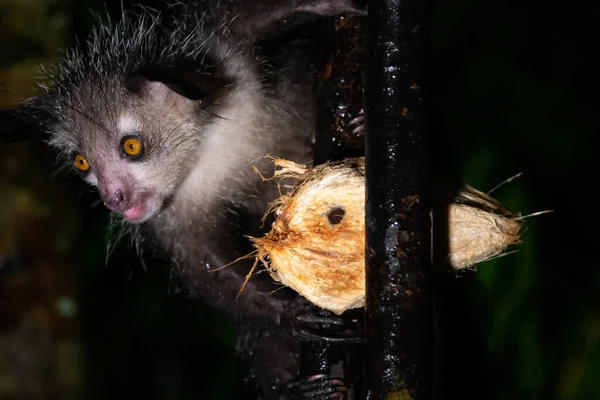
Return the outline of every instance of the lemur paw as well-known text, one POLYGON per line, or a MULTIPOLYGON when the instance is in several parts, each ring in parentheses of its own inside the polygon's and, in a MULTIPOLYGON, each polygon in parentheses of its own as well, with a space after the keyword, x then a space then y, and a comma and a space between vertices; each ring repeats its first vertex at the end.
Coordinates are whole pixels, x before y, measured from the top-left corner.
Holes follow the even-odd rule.
POLYGON ((291 327, 293 335, 301 340, 310 341, 318 341, 356 343, 362 342, 362 321, 348 313, 337 315, 329 311, 321 309, 308 303, 305 299, 300 298, 296 302, 293 313, 292 311, 291 327))
POLYGON ((355 134, 361 133, 365 129, 364 114, 364 109, 361 109, 358 114, 360 114, 358 116, 354 118, 349 122, 350 126, 354 126, 352 133, 355 134))
POLYGON ((331 378, 325 374, 317 374, 304 379, 300 379, 290 382, 284 387, 278 400, 323 400, 338 399, 343 400, 349 388, 345 386, 342 380, 337 378, 331 378))

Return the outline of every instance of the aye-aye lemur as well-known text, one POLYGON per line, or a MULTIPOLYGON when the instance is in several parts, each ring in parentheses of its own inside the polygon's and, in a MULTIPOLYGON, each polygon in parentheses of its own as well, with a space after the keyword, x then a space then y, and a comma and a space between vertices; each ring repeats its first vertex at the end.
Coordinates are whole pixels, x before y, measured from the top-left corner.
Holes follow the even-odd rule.
POLYGON ((312 138, 314 130, 313 79, 297 66, 304 60, 292 57, 277 70, 256 44, 284 25, 284 20, 297 13, 327 16, 358 12, 348 0, 269 1, 222 1, 182 2, 171 7, 169 16, 142 8, 134 12, 124 12, 119 22, 108 23, 93 31, 85 45, 69 50, 55 69, 49 70, 41 94, 25 101, 18 109, 0 110, 0 134, 3 140, 43 137, 62 159, 88 183, 97 188, 104 205, 130 223, 136 236, 164 255, 172 264, 190 296, 199 298, 231 315, 241 326, 240 352, 250 361, 262 398, 277 398, 280 386, 298 376, 298 350, 285 333, 298 298, 288 290, 265 296, 276 287, 268 279, 252 278, 236 302, 236 298, 249 267, 244 262, 214 271, 249 251, 244 235, 256 233, 269 202, 278 196, 274 183, 262 182, 253 165, 266 172, 269 162, 263 156, 270 154, 303 163, 312 160, 312 138))

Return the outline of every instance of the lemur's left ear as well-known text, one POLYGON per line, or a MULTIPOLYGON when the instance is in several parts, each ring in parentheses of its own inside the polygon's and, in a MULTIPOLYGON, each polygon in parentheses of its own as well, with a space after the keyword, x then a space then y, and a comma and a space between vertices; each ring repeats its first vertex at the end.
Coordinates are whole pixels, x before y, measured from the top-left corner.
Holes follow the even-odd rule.
POLYGON ((0 109, 0 142, 7 143, 12 143, 28 141, 42 141, 49 138, 48 126, 51 118, 49 113, 41 108, 31 105, 24 105, 14 109, 0 109))
POLYGON ((361 15, 366 16, 366 1, 354 0, 299 0, 293 1, 295 7, 295 11, 302 11, 324 16, 330 16, 347 14, 352 15, 361 15))
POLYGON ((234 28, 246 36, 255 37, 259 36, 267 30, 274 24, 280 23, 297 13, 305 13, 323 16, 354 15, 366 16, 366 0, 262 0, 236 3, 232 2, 233 6, 232 15, 236 15, 237 17, 233 24, 234 28))

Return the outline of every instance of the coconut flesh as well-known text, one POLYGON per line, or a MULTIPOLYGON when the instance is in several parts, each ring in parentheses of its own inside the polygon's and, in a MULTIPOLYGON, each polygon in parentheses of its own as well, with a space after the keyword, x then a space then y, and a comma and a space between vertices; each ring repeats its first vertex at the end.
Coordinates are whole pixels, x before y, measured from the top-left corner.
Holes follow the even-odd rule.
MULTIPOLYGON (((276 218, 269 233, 260 238, 251 237, 256 250, 256 262, 261 262, 275 280, 293 289, 319 307, 341 314, 346 310, 364 306, 365 288, 365 175, 364 158, 355 158, 333 163, 322 164, 312 169, 283 159, 273 159, 276 169, 273 178, 291 178, 297 181, 292 191, 276 200, 267 212, 274 212, 276 218)), ((518 243, 522 222, 519 215, 511 213, 505 209, 493 198, 466 185, 449 208, 449 263, 457 271, 499 255, 510 246, 518 243)))

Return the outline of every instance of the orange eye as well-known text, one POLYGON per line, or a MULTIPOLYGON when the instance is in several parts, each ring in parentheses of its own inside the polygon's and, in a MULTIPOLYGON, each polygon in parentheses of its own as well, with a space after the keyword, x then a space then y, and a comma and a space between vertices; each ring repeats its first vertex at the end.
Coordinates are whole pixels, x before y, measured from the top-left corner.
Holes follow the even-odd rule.
POLYGON ((126 137, 123 141, 123 148, 125 155, 132 157, 137 157, 141 155, 143 151, 143 146, 142 141, 134 137, 126 137))
POLYGON ((74 158, 74 163, 77 169, 83 172, 89 171, 90 167, 90 166, 87 160, 81 154, 77 154, 74 158))

